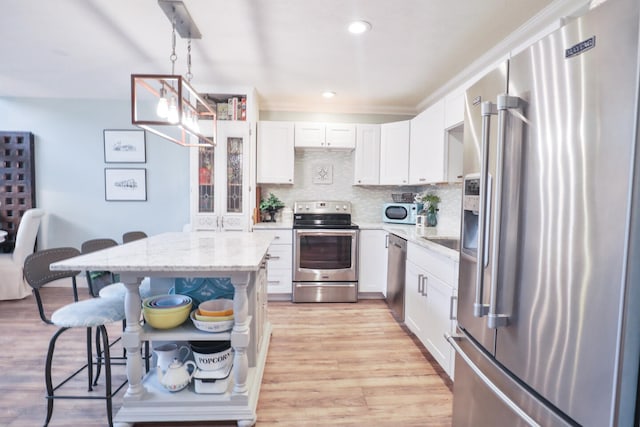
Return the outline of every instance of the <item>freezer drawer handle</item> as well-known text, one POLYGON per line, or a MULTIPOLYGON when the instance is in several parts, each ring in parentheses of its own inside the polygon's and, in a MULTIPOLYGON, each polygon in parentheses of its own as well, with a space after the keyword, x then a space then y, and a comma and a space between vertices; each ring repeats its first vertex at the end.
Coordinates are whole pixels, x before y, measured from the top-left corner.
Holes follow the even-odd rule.
POLYGON ((494 394, 513 411, 528 424, 533 427, 541 427, 538 423, 528 415, 495 385, 469 357, 455 341, 466 339, 463 335, 452 336, 450 333, 445 333, 444 336, 456 352, 473 371, 494 394))
MULTIPOLYGON (((494 224, 492 243, 492 260, 499 260, 501 225, 502 200, 504 160, 504 154, 506 142, 507 124, 508 109, 516 109, 520 107, 520 98, 513 96, 505 95, 499 95, 497 99, 498 119, 498 137, 496 159, 496 172, 494 218, 493 222, 494 224)), ((492 266, 490 300, 487 324, 488 328, 499 328, 507 325, 509 317, 505 314, 497 314, 498 283, 498 262, 494 261, 492 266)))

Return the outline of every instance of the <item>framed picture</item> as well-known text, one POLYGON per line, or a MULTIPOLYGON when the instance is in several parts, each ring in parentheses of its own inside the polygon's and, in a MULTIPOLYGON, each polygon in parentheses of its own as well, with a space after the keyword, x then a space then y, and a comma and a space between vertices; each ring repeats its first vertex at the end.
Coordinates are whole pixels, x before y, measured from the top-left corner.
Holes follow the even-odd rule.
POLYGON ((146 186, 146 169, 125 169, 105 168, 105 201, 147 201, 146 186))
POLYGON ((104 129, 104 158, 106 163, 146 163, 146 157, 145 130, 108 130, 104 129))

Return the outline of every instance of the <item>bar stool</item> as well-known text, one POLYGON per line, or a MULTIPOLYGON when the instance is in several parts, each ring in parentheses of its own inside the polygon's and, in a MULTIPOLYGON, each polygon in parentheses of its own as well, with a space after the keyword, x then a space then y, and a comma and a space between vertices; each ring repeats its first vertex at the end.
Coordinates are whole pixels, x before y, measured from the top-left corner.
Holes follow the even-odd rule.
POLYGON ((127 382, 126 380, 112 393, 110 348, 107 330, 105 325, 116 322, 120 322, 125 318, 124 305, 120 302, 114 305, 114 299, 102 298, 93 298, 86 300, 73 302, 62 307, 53 312, 49 319, 46 315, 45 309, 40 289, 47 284, 60 279, 71 278, 74 291, 76 290, 76 276, 81 272, 77 271, 50 271, 50 264, 59 261, 79 255, 79 251, 74 248, 64 247, 44 250, 36 252, 25 259, 24 268, 25 279, 32 288, 35 296, 40 316, 45 323, 55 325, 59 328, 50 340, 46 357, 45 372, 47 411, 45 426, 50 422, 53 412, 54 399, 105 399, 109 426, 113 426, 112 407, 112 398, 127 382), (65 331, 72 328, 86 328, 87 363, 56 385, 53 384, 51 372, 54 352, 57 340, 65 331), (77 395, 60 395, 56 393, 62 386, 86 368, 88 373, 88 391, 92 391, 93 370, 92 331, 93 327, 102 338, 105 369, 105 396, 77 395))
MULTIPOLYGON (((90 291, 93 296, 108 297, 116 297, 124 299, 126 292, 124 284, 120 282, 115 283, 116 276, 110 272, 93 272, 87 271, 86 274, 88 284, 90 291)), ((81 246, 81 253, 85 254, 119 245, 114 239, 106 238, 97 238, 83 242, 81 246)), ((149 278, 145 278, 139 288, 139 290, 142 300, 151 296, 150 283, 149 278)), ((141 232, 131 232, 134 233, 143 233, 141 232)))
POLYGON ((123 245, 132 241, 139 240, 148 237, 146 233, 142 231, 130 231, 125 233, 122 235, 123 245))
MULTIPOLYGON (((126 288, 122 282, 114 283, 116 276, 112 272, 106 271, 86 271, 86 277, 88 286, 91 294, 95 297, 110 299, 113 304, 123 304, 126 292, 126 288)), ((89 239, 81 244, 81 254, 85 254, 112 247, 119 245, 114 239, 106 238, 89 239)), ((149 278, 145 278, 139 288, 139 291, 142 299, 149 297, 151 293, 149 278)), ((146 369, 149 370, 149 351, 148 342, 146 342, 144 358, 146 363, 146 369)), ((100 350, 100 342, 99 335, 96 335, 96 345, 98 357, 102 354, 100 350)), ((101 364, 98 364, 96 377, 95 381, 97 382, 99 377, 101 364)), ((123 351, 123 358, 126 357, 126 351, 123 351)), ((123 319, 123 331, 126 325, 123 319)), ((120 338, 111 343, 115 344, 120 338)))

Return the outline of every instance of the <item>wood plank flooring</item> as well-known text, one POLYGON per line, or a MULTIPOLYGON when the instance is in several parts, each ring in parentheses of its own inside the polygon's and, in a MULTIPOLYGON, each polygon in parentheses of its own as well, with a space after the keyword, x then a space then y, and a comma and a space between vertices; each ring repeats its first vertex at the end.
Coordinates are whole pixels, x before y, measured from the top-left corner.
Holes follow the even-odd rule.
MULTIPOLYGON (((294 304, 286 302, 269 302, 269 317, 273 324, 273 332, 257 411, 258 417, 257 426, 450 426, 452 404, 451 383, 426 351, 393 319, 384 301, 364 300, 354 304, 294 304)), ((0 425, 8 427, 41 426, 45 417, 44 380, 44 360, 49 339, 56 329, 52 326, 44 325, 39 318, 33 296, 19 301, 0 301, 0 425)), ((63 401, 57 400, 50 426, 106 426, 105 404, 101 401, 63 401)), ((59 356, 54 363, 57 374, 84 361, 84 331, 66 331, 60 340, 59 356)), ((63 288, 44 289, 57 306, 65 301, 71 290, 63 288)), ((125 378, 124 366, 115 366, 113 383, 118 383, 125 378)), ((230 426, 236 423, 181 423, 180 426, 230 426)), ((82 375, 71 386, 82 393, 86 388, 86 379, 82 375)), ((170 426, 176 423, 139 423, 135 426, 170 426)), ((118 337, 121 325, 113 325, 110 331, 112 337, 118 337)), ((121 403, 122 391, 114 399, 114 414, 121 403)), ((93 394, 102 394, 104 385, 102 380, 93 394)))

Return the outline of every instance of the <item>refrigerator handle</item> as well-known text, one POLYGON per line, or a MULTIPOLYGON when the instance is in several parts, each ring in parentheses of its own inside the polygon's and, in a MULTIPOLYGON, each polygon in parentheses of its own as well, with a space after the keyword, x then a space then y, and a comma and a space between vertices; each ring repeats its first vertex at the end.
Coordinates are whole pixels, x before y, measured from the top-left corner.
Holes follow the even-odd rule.
POLYGON ((484 373, 471 359, 458 344, 456 341, 466 339, 465 335, 454 336, 445 332, 444 337, 454 349, 457 354, 489 389, 506 405, 530 426, 535 427, 540 427, 540 425, 523 410, 498 387, 484 373))
MULTIPOLYGON (((504 160, 504 153, 506 142, 507 116, 509 109, 517 109, 520 105, 519 98, 514 96, 504 94, 497 97, 498 121, 498 129, 496 161, 495 203, 493 213, 492 260, 499 260, 500 243, 502 200, 504 160)), ((497 313, 498 283, 498 262, 494 261, 492 265, 490 302, 487 326, 494 329, 508 325, 509 315, 497 313)))
POLYGON ((484 296, 484 270, 486 266, 485 262, 488 237, 487 228, 487 209, 490 204, 488 195, 490 190, 489 181, 489 146, 491 115, 495 115, 497 111, 494 104, 490 101, 486 101, 481 104, 482 124, 482 153, 480 187, 478 229, 478 238, 476 268, 476 284, 475 301, 473 307, 473 315, 476 317, 483 317, 487 315, 489 311, 489 305, 483 304, 484 296))

